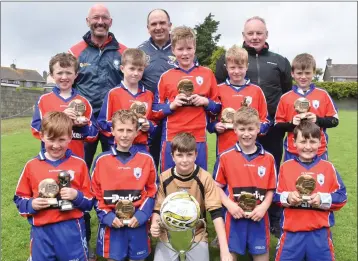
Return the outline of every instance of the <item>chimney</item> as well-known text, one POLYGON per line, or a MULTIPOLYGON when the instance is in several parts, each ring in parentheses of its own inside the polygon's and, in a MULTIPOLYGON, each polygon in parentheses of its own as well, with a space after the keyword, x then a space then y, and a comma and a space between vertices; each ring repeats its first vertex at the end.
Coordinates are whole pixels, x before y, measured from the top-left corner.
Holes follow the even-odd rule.
POLYGON ((330 58, 329 57, 326 61, 327 66, 330 67, 332 66, 332 59, 330 58))
POLYGON ((46 82, 47 80, 47 72, 45 71, 43 71, 43 78, 46 82))
POLYGON ((10 66, 12 69, 16 70, 16 66, 13 62, 10 66))

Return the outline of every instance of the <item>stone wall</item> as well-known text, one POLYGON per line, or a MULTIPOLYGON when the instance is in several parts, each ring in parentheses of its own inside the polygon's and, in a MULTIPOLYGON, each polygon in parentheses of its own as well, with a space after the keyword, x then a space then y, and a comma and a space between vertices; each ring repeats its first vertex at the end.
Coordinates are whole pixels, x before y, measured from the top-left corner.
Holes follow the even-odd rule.
POLYGON ((33 108, 39 97, 43 94, 51 90, 33 90, 25 88, 18 88, 3 86, 1 86, 1 119, 17 117, 32 116, 33 114, 33 108))

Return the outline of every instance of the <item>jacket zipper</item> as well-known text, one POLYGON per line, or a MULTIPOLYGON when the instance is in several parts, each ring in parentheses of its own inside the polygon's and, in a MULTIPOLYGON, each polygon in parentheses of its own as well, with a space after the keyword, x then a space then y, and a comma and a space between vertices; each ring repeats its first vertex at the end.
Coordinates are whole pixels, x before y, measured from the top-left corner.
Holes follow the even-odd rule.
POLYGON ((258 54, 256 54, 256 58, 257 70, 258 84, 260 87, 260 70, 258 54))

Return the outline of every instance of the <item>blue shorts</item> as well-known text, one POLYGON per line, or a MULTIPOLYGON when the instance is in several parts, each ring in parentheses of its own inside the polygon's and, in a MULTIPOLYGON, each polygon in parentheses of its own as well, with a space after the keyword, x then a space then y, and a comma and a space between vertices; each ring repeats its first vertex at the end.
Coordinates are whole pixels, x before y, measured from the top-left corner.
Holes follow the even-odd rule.
MULTIPOLYGON (((171 142, 167 141, 162 141, 161 149, 160 162, 160 172, 164 172, 166 170, 175 166, 175 164, 172 158, 171 151, 171 142)), ((205 170, 207 170, 207 166, 208 152, 207 143, 205 142, 197 142, 197 150, 198 154, 195 163, 199 166, 205 170)))
POLYGON ((243 218, 239 219, 233 219, 229 212, 225 212, 225 224, 228 241, 229 251, 237 254, 244 255, 246 254, 246 248, 250 254, 255 255, 259 255, 267 253, 269 251, 270 243, 270 231, 269 218, 267 212, 265 215, 258 223, 250 219, 243 218))
POLYGON ((88 252, 85 227, 83 218, 79 219, 74 219, 52 224, 41 226, 32 226, 31 231, 31 242, 30 244, 32 261, 67 261, 69 260, 88 261, 88 252))
POLYGON ((150 240, 148 236, 148 223, 145 224, 136 228, 123 227, 121 228, 111 228, 103 224, 99 224, 97 239, 97 244, 96 251, 99 256, 103 256, 105 258, 110 258, 118 261, 123 260, 127 257, 130 259, 135 260, 145 259, 150 253, 150 240))
POLYGON ((334 250, 331 233, 329 228, 322 228, 317 230, 312 231, 294 232, 290 232, 284 231, 279 240, 276 249, 276 254, 275 261, 290 261, 294 260, 317 261, 335 261, 334 250))
MULTIPOLYGON (((289 160, 293 159, 297 157, 297 154, 291 153, 286 150, 285 149, 284 156, 284 162, 288 160, 289 160)), ((324 160, 328 160, 328 153, 327 151, 322 154, 323 155, 317 156, 320 158, 324 160)))

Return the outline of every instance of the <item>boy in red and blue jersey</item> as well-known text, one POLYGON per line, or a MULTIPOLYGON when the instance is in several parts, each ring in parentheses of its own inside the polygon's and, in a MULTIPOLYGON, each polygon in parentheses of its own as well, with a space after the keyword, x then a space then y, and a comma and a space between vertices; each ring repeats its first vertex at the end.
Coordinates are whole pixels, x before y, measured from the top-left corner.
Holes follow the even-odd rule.
POLYGON ((320 147, 321 137, 321 132, 319 127, 308 120, 304 120, 293 130, 294 140, 294 144, 299 155, 293 159, 288 160, 281 165, 277 188, 274 198, 274 202, 276 202, 284 207, 283 213, 281 219, 282 234, 278 242, 275 261, 304 260, 317 260, 334 261, 335 259, 331 232, 329 228, 334 225, 335 221, 333 211, 338 211, 346 204, 347 198, 346 188, 338 172, 331 163, 317 156, 320 147), (297 181, 304 178, 316 185, 310 187, 310 194, 305 196, 309 198, 303 201, 303 196, 299 192, 301 184, 297 181))
POLYGON ((77 76, 78 72, 78 61, 74 56, 68 53, 59 53, 50 59, 49 66, 50 74, 55 81, 56 85, 50 93, 44 94, 40 97, 36 105, 31 125, 33 137, 40 139, 40 129, 42 118, 47 112, 54 111, 62 111, 68 115, 74 121, 72 137, 69 147, 72 151, 75 154, 84 159, 84 142, 87 141, 91 142, 97 138, 98 132, 92 112, 92 107, 86 98, 78 94, 76 90, 72 88, 73 83, 77 76), (84 121, 79 121, 74 108, 69 107, 70 103, 75 101, 76 102, 81 102, 85 106, 85 110, 83 113, 84 121))
POLYGON ((22 172, 17 185, 15 194, 14 201, 19 211, 20 215, 27 218, 31 226, 31 241, 30 246, 31 260, 35 261, 50 260, 71 260, 88 261, 88 249, 86 237, 86 231, 83 218, 83 212, 92 210, 93 202, 93 196, 90 190, 90 182, 86 164, 83 159, 75 155, 68 148, 72 135, 72 121, 64 112, 49 112, 42 120, 40 136, 45 148, 40 151, 39 155, 27 162, 22 172), (63 200, 72 201, 73 209, 65 211, 61 211, 56 207, 50 207, 49 203, 47 198, 41 198, 39 184, 46 179, 51 179, 56 183, 58 179, 58 174, 63 171, 69 172, 71 178, 70 187, 64 187, 60 189, 57 197, 63 200))
POLYGON ((142 79, 144 70, 147 65, 146 55, 142 50, 134 48, 127 48, 122 55, 122 63, 120 66, 121 71, 123 72, 124 78, 120 85, 110 90, 104 100, 97 120, 101 130, 101 133, 105 135, 108 139, 109 146, 114 146, 114 138, 111 132, 112 122, 111 120, 114 113, 121 109, 130 109, 135 103, 140 104, 145 106, 145 115, 143 115, 143 123, 141 123, 138 135, 132 144, 138 147, 138 149, 148 151, 148 136, 155 131, 156 124, 151 120, 153 115, 152 110, 153 96, 152 92, 145 89, 143 85, 138 82, 142 79))
POLYGON ((292 63, 292 76, 296 82, 291 91, 288 92, 282 96, 279 102, 275 117, 275 126, 284 130, 287 134, 284 143, 285 152, 284 157, 284 161, 295 158, 298 154, 295 145, 294 147, 293 130, 301 121, 306 119, 318 125, 321 129, 321 134, 320 147, 318 151, 318 156, 326 160, 328 159, 327 144, 328 146, 328 136, 325 129, 335 127, 339 124, 338 111, 330 95, 324 90, 316 87, 312 81, 316 68, 316 63, 314 57, 306 53, 296 55, 292 63), (302 110, 300 108, 300 105, 309 104, 302 110))
POLYGON ((236 145, 219 155, 215 164, 213 173, 213 177, 220 189, 222 203, 225 208, 225 221, 226 233, 228 240, 229 249, 236 261, 238 255, 245 255, 247 249, 252 256, 254 261, 269 261, 269 250, 270 234, 269 219, 267 211, 272 201, 273 194, 276 187, 276 173, 274 157, 263 149, 262 145, 256 142, 257 135, 260 131, 260 121, 258 113, 254 108, 248 107, 242 107, 234 114, 234 129, 238 141, 236 145), (256 205, 251 212, 245 212, 239 205, 240 197, 249 193, 256 202, 256 205))
POLYGON ((218 90, 216 80, 212 71, 208 68, 200 66, 195 60, 196 40, 195 32, 190 28, 185 26, 181 26, 174 29, 171 34, 172 51, 176 58, 177 63, 175 68, 169 70, 162 74, 158 84, 158 89, 153 106, 153 111, 157 112, 159 118, 163 118, 161 158, 161 172, 175 166, 171 154, 171 142, 174 136, 181 132, 189 132, 196 138, 198 155, 195 163, 205 170, 207 169, 207 151, 206 134, 207 116, 214 115, 219 112, 221 106, 218 97, 218 90), (188 95, 178 91, 178 85, 182 80, 191 82, 194 89, 189 91, 188 95))
POLYGON ((148 152, 140 150, 132 144, 138 133, 139 124, 137 116, 132 110, 120 110, 115 112, 112 118, 112 134, 115 140, 116 146, 111 147, 110 151, 104 152, 98 156, 93 167, 92 174, 92 188, 96 197, 95 202, 95 208, 99 221, 99 225, 97 243, 97 254, 109 260, 123 260, 128 257, 131 260, 144 260, 150 253, 150 241, 148 237, 148 231, 147 222, 152 214, 157 187, 157 175, 155 165, 152 157, 148 152), (135 209, 132 217, 126 220, 120 216, 116 216, 116 204, 123 200, 127 200, 131 201, 135 209))
POLYGON ((234 146, 237 140, 233 129, 224 123, 221 122, 224 110, 230 108, 236 111, 238 109, 242 106, 249 106, 256 109, 258 111, 261 124, 260 127, 260 135, 263 135, 267 132, 270 125, 270 121, 268 118, 267 103, 263 92, 259 86, 250 83, 250 80, 245 78, 248 67, 248 54, 246 50, 235 45, 234 45, 225 53, 226 65, 229 77, 225 82, 218 85, 219 93, 219 97, 221 104, 221 114, 210 121, 207 128, 210 133, 217 132, 217 155, 234 146))

